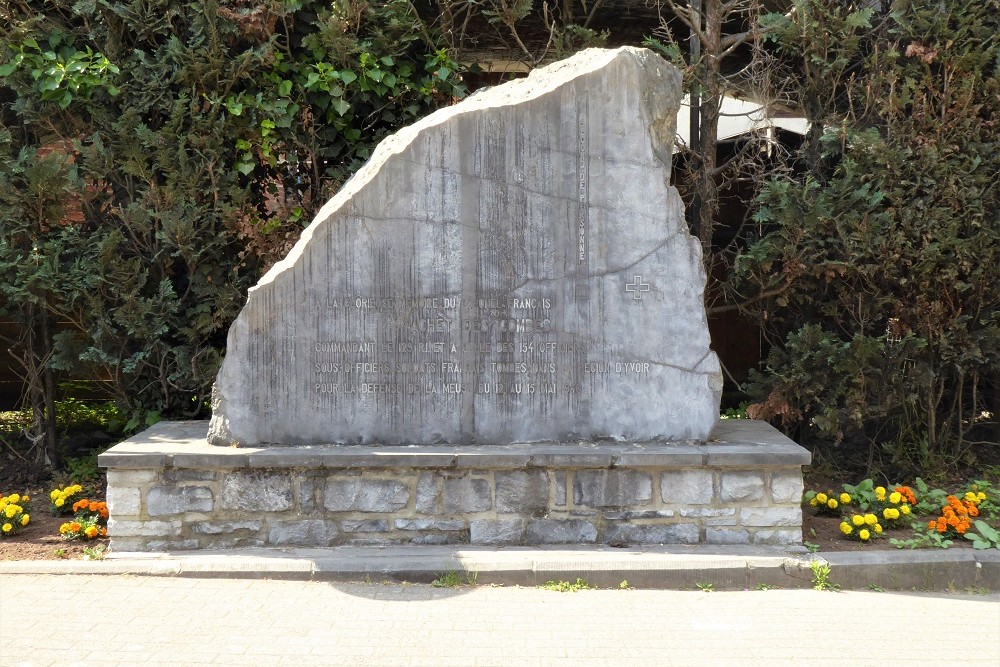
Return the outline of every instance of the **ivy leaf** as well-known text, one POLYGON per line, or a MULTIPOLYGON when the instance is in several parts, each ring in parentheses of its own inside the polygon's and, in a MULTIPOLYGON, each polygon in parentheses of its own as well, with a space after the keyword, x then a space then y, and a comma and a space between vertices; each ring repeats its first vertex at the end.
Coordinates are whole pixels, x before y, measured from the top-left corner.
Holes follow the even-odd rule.
POLYGON ((350 104, 342 99, 340 99, 335 102, 333 106, 336 111, 340 116, 344 116, 350 108, 350 104))
POLYGON ((357 79, 357 75, 352 71, 348 70, 340 71, 340 78, 345 84, 349 84, 353 82, 357 79))
POLYGON ((71 103, 73 99, 73 95, 70 91, 66 91, 62 96, 59 101, 59 105, 60 109, 66 109, 71 103))
POLYGON ((280 96, 285 97, 289 96, 291 92, 293 83, 289 80, 282 80, 278 87, 278 92, 280 96))
POLYGON ((236 170, 244 175, 248 175, 254 170, 255 166, 254 164, 246 162, 237 162, 235 166, 236 170))

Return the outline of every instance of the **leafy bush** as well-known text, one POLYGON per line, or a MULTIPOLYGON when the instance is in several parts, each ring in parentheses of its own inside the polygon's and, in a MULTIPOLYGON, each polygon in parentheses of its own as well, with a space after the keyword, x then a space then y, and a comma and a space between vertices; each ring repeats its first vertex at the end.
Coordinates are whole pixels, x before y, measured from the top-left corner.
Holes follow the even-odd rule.
MULTIPOLYGON (((24 338, 14 342, 17 358, 24 360, 36 433, 56 429, 56 374, 74 372, 108 379, 127 418, 134 427, 160 417, 204 416, 227 332, 255 279, 294 242, 302 228, 387 134, 464 94, 459 68, 407 2, 347 3, 290 0, 249 6, 235 0, 151 4, 127 0, 113 3, 22 2, 6 8, 0 52, 0 296, 0 312, 26 325, 24 338)), ((53 438, 40 458, 57 457, 53 438)))
POLYGON ((787 425, 800 425, 800 435, 869 445, 868 458, 910 470, 976 463, 979 443, 997 442, 1000 399, 1000 194, 995 177, 1000 171, 1000 147, 995 104, 1000 85, 998 76, 1000 16, 986 5, 948 0, 928 6, 902 1, 885 4, 877 15, 868 3, 834 4, 805 0, 794 14, 769 17, 779 49, 788 60, 811 63, 793 70, 804 107, 814 124, 797 174, 765 184, 756 218, 766 233, 738 260, 737 269, 744 289, 779 340, 767 359, 766 370, 755 378, 759 417, 781 416, 787 425))

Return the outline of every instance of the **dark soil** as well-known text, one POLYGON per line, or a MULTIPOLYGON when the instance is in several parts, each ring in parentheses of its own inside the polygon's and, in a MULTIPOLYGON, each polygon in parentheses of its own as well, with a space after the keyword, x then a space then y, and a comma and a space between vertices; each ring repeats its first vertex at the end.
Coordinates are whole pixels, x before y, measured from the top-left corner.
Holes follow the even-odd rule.
MULTIPOLYGON (((7 495, 11 493, 28 494, 31 499, 28 505, 31 518, 29 524, 12 536, 0 539, 0 561, 9 560, 42 560, 66 558, 77 559, 84 557, 84 548, 97 548, 102 545, 106 548, 108 544, 108 538, 101 538, 90 540, 66 540, 59 535, 59 527, 64 523, 72 520, 72 516, 53 516, 49 500, 49 493, 57 484, 10 485, 6 480, 7 475, 3 474, 4 479, 0 481, 0 494, 7 495)), ((92 500, 105 500, 105 482, 103 478, 98 481, 84 484, 84 497, 92 500)))

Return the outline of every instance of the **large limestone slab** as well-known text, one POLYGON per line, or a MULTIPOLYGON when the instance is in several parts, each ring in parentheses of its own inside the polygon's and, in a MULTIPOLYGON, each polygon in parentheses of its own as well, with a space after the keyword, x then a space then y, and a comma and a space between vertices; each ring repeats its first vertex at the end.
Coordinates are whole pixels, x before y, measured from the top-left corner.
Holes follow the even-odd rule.
POLYGON ((717 418, 722 381, 717 357, 711 352, 703 301, 705 279, 698 242, 687 233, 679 195, 669 184, 670 156, 681 87, 678 71, 648 50, 624 48, 616 50, 592 49, 533 73, 526 79, 489 89, 404 129, 382 142, 369 161, 320 212, 292 251, 259 282, 230 332, 227 355, 216 382, 210 440, 214 444, 433 443, 496 443, 603 438, 645 440, 707 437, 717 418))

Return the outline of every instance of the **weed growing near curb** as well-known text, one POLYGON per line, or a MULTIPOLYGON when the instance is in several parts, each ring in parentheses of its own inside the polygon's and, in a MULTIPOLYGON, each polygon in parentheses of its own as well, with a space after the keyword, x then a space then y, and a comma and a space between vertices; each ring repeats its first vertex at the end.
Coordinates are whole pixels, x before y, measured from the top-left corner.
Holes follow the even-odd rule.
POLYGON ((538 587, 545 590, 560 592, 576 592, 582 590, 592 590, 596 588, 581 578, 577 578, 575 582, 571 583, 566 581, 549 581, 538 587))
POLYGON ((831 567, 825 562, 817 560, 810 562, 810 568, 813 573, 813 577, 812 581, 814 590, 822 591, 826 590, 831 591, 840 591, 840 586, 831 582, 830 583, 831 567))

